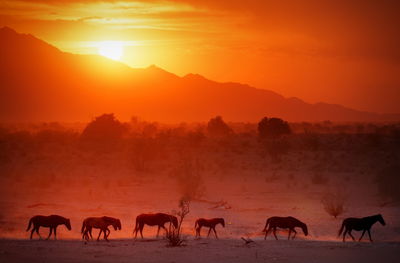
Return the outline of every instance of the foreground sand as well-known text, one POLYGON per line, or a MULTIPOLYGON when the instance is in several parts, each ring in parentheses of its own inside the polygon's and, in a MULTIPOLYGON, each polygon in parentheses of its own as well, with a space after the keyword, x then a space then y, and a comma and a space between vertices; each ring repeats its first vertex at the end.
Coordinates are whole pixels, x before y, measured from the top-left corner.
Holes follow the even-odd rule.
POLYGON ((350 242, 312 241, 296 240, 292 241, 282 240, 277 241, 256 239, 255 243, 246 246, 243 241, 236 239, 223 239, 219 240, 203 238, 199 240, 188 239, 185 247, 166 247, 166 240, 149 239, 134 241, 132 239, 114 240, 110 242, 91 242, 87 243, 76 240, 43 241, 39 240, 0 240, 0 262, 55 262, 59 263, 68 262, 186 262, 308 262, 400 262, 400 243, 396 242, 384 243, 350 242))

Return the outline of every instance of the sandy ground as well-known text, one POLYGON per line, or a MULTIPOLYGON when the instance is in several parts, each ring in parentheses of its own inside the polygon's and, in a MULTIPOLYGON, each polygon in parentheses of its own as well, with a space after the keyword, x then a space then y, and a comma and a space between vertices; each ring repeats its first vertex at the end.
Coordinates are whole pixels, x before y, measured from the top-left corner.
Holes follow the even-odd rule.
MULTIPOLYGON (((186 246, 177 248, 166 247, 166 241, 162 239, 155 240, 156 228, 145 227, 144 231, 145 239, 134 241, 132 235, 136 215, 141 213, 160 212, 171 213, 178 208, 178 201, 181 196, 175 182, 167 175, 152 175, 139 180, 130 180, 110 177, 107 181, 101 180, 101 175, 89 179, 77 176, 72 177, 68 180, 57 179, 57 184, 45 184, 40 187, 25 187, 30 184, 29 180, 7 185, 7 180, 3 184, 3 197, 0 201, 0 262, 172 262, 364 262, 400 262, 400 207, 393 205, 379 206, 379 202, 371 184, 358 174, 345 172, 331 172, 329 185, 315 185, 311 183, 306 172, 277 171, 278 180, 271 180, 276 175, 271 172, 263 173, 252 168, 232 171, 228 174, 208 174, 204 177, 206 190, 202 200, 192 201, 188 215, 183 224, 183 231, 187 238, 186 246), (374 243, 364 242, 342 242, 337 236, 342 220, 347 217, 362 217, 381 213, 387 223, 385 227, 378 223, 371 228, 374 243), (45 215, 58 214, 71 219, 72 231, 68 231, 63 225, 58 228, 58 240, 54 241, 30 240, 26 228, 30 217, 39 214, 45 215), (82 242, 80 231, 84 217, 105 215, 120 218, 122 222, 122 231, 112 230, 109 243, 92 241, 87 243, 82 242), (308 224, 309 236, 304 236, 300 229, 295 240, 287 241, 287 232, 283 231, 278 232, 280 240, 276 242, 271 235, 264 242, 262 234, 266 219, 272 216, 293 216, 308 224), (321 197, 342 178, 350 175, 352 180, 339 186, 347 192, 345 212, 336 219, 328 215, 324 210, 321 203, 321 197), (194 221, 200 217, 208 218, 217 217, 225 217, 226 227, 217 226, 217 231, 220 239, 208 238, 194 240, 194 221), (229 208, 213 208, 214 202, 224 200, 228 203, 229 208), (240 237, 249 237, 256 242, 246 246, 240 237), (291 179, 290 173, 300 179, 291 179)), ((47 237, 48 229, 41 228, 42 237, 47 237)), ((357 239, 361 233, 353 233, 357 239)), ((87 172, 82 168, 82 175, 87 172)), ((206 235, 206 229, 201 234, 206 235)))
POLYGON ((51 241, 0 240, 0 262, 56 262, 60 263, 67 262, 175 262, 309 262, 390 262, 400 262, 400 243, 348 243, 313 241, 291 241, 281 240, 277 241, 269 240, 257 240, 250 245, 246 245, 239 239, 225 239, 217 240, 204 238, 199 240, 188 240, 185 247, 166 247, 166 241, 150 239, 136 241, 130 240, 113 240, 109 242, 91 242, 87 243, 80 241, 65 240, 51 241))

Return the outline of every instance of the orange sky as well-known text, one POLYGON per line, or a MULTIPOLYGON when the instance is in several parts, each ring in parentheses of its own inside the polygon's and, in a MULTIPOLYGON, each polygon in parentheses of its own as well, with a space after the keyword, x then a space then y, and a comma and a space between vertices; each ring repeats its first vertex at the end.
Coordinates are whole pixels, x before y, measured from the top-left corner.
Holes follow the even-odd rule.
POLYGON ((400 2, 387 0, 379 1, 269 1, 239 0, 221 1, 210 0, 136 1, 34 0, 0 1, 0 26, 10 26, 19 32, 30 33, 66 51, 76 53, 97 53, 97 42, 108 40, 122 41, 125 46, 122 61, 133 67, 144 67, 154 64, 179 75, 198 73, 216 81, 236 81, 275 91, 287 97, 295 96, 310 102, 322 101, 341 104, 358 109, 381 112, 400 112, 400 15, 400 2))

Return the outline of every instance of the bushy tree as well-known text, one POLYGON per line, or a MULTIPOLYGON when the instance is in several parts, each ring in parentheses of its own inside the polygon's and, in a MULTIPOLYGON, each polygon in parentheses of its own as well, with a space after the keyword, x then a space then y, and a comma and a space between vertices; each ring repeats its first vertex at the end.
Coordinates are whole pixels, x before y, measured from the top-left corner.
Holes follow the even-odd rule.
POLYGON ((98 146, 106 150, 108 150, 113 147, 122 139, 123 135, 127 130, 126 126, 119 121, 115 118, 114 114, 104 114, 97 117, 88 124, 83 131, 81 135, 81 141, 93 147, 98 146))
POLYGON ((264 139, 268 138, 272 139, 281 137, 282 135, 291 134, 291 130, 288 123, 285 121, 279 118, 270 118, 264 117, 258 124, 258 133, 260 138, 264 139))
POLYGON ((212 137, 225 137, 229 135, 233 132, 231 128, 224 122, 221 116, 217 116, 214 118, 210 119, 207 125, 207 130, 208 134, 212 137))

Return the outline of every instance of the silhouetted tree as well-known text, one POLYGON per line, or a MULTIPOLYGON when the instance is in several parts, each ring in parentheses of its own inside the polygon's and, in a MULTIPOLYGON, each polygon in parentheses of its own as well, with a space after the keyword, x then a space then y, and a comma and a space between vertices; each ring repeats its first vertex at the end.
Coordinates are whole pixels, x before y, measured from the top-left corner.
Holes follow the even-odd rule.
POLYGON ((207 131, 210 136, 215 137, 224 137, 229 135, 233 132, 231 128, 224 122, 221 116, 217 116, 214 118, 210 119, 207 125, 207 131))
POLYGON ((98 146, 105 150, 112 148, 122 139, 123 135, 127 130, 127 127, 115 118, 114 114, 104 114, 97 117, 86 126, 81 135, 81 141, 99 150, 98 146))
POLYGON ((290 134, 291 134, 291 130, 288 123, 279 118, 270 118, 264 117, 258 124, 258 129, 259 137, 263 139, 268 138, 277 138, 283 135, 290 134))

